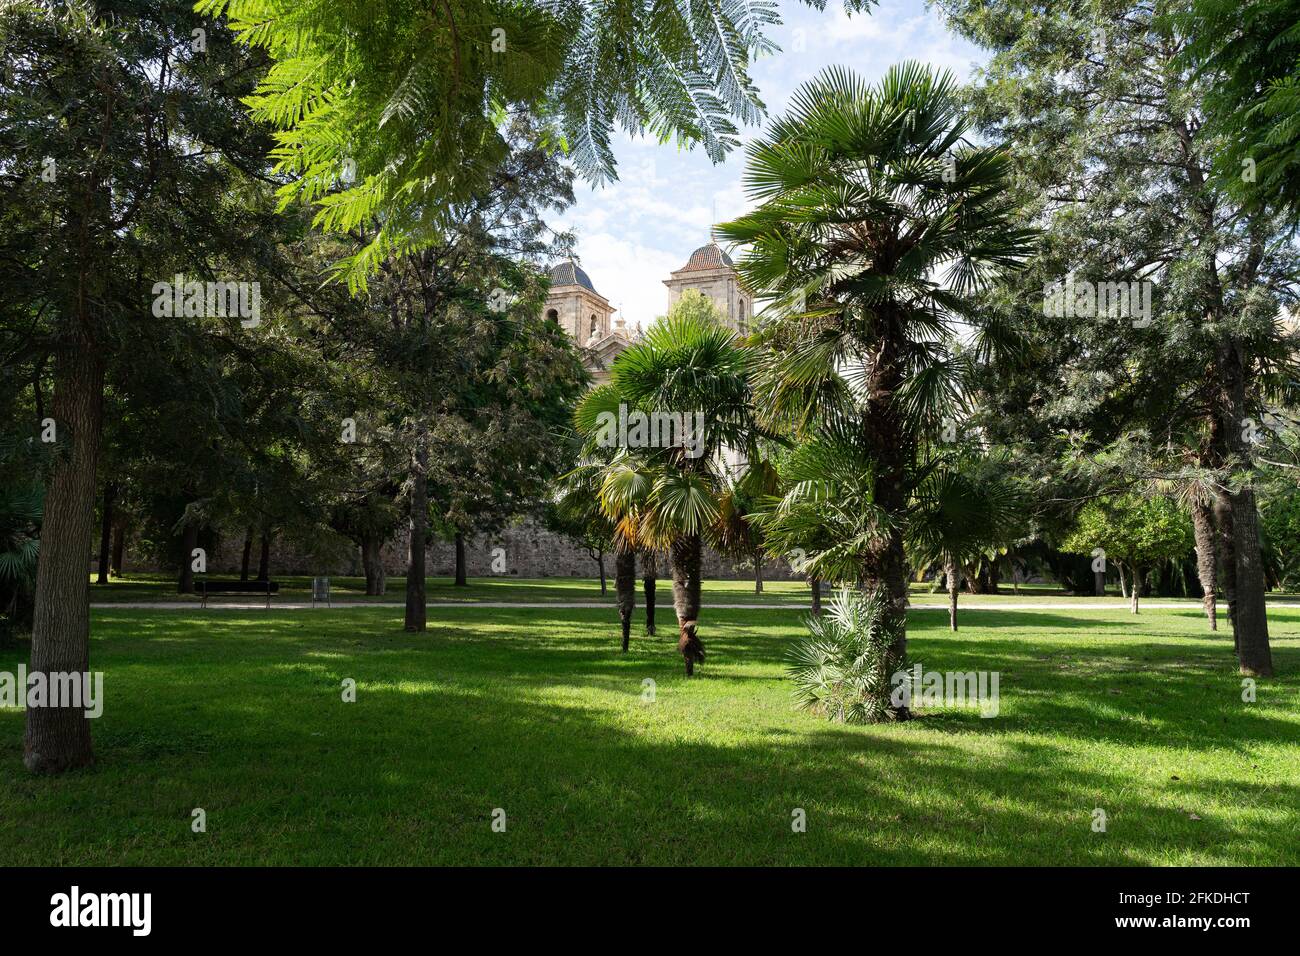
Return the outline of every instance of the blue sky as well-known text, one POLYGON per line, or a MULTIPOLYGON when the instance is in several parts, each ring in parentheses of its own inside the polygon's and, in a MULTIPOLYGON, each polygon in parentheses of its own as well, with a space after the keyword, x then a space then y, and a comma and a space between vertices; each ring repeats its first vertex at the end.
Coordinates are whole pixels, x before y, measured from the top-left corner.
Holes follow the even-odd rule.
MULTIPOLYGON (((684 264, 692 250, 707 242, 715 207, 718 222, 736 216, 747 209, 742 183, 744 153, 737 149, 715 167, 702 150, 680 151, 673 145, 619 135, 614 145, 621 181, 595 190, 581 181, 576 187, 577 202, 556 225, 572 230, 577 238, 577 253, 597 290, 608 298, 630 325, 646 324, 666 310, 668 295, 662 280, 684 264)), ((927 8, 923 0, 882 0, 869 14, 850 17, 832 0, 821 13, 793 0, 779 0, 784 24, 769 31, 782 51, 755 63, 751 72, 770 116, 780 113, 796 87, 830 64, 846 65, 873 81, 899 60, 914 59, 949 69, 962 80, 985 58, 980 50, 947 30, 938 12, 927 8)), ((758 134, 759 127, 741 130, 743 140, 758 134)))

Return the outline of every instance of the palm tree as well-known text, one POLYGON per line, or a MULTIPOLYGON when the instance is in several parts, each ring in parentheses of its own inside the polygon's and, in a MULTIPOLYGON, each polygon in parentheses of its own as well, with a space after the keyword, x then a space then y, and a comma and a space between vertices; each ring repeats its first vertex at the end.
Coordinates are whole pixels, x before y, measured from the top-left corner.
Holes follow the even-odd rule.
POLYGON ((599 497, 603 510, 615 521, 618 535, 643 547, 668 549, 681 652, 688 677, 705 655, 699 635, 701 549, 720 515, 720 501, 737 455, 752 456, 755 437, 743 351, 732 332, 685 297, 671 312, 649 328, 644 338, 621 353, 612 365, 610 381, 591 390, 577 408, 574 421, 590 447, 614 448, 600 478, 599 497), (610 422, 625 422, 641 414, 661 425, 672 416, 689 431, 658 429, 657 439, 611 432, 610 422))
POLYGON ((763 591, 763 564, 765 548, 761 527, 754 517, 761 509, 763 501, 777 495, 782 485, 777 469, 765 458, 746 466, 740 474, 728 482, 719 503, 719 513, 712 530, 712 536, 722 554, 734 559, 751 560, 754 566, 756 594, 763 591))
POLYGON ((954 457, 939 461, 920 483, 907 521, 907 542, 910 556, 918 566, 938 566, 944 571, 949 599, 950 630, 957 631, 958 588, 962 571, 1021 535, 1024 512, 1022 500, 1017 490, 1005 476, 1005 463, 1000 458, 980 461, 967 457, 954 457))
POLYGON ((33 592, 39 551, 39 532, 43 515, 44 486, 37 480, 31 477, 0 488, 0 645, 5 644, 12 631, 29 629, 31 625, 33 592))
MULTIPOLYGON (((841 67, 830 68, 795 92, 790 111, 749 147, 745 186, 757 209, 717 230, 721 236, 747 248, 738 265, 743 281, 756 297, 772 300, 756 338, 761 351, 753 399, 768 425, 808 433, 828 421, 862 447, 871 465, 861 504, 875 514, 869 542, 855 529, 855 543, 839 543, 837 549, 861 552, 856 577, 868 589, 885 588, 892 614, 904 619, 908 580, 903 521, 915 480, 916 450, 921 437, 957 405, 969 358, 952 347, 958 320, 975 329, 975 354, 1000 346, 1003 326, 977 307, 977 296, 1001 271, 1017 265, 1028 254, 1032 232, 1018 227, 1008 191, 1008 157, 999 149, 970 145, 954 79, 916 63, 892 68, 875 87, 841 67)), ((905 627, 899 626, 893 656, 901 661, 906 649, 905 627)))
MULTIPOLYGON (((629 648, 631 620, 635 609, 635 567, 637 544, 634 524, 628 524, 620 528, 600 507, 598 493, 610 456, 588 448, 588 454, 579 461, 576 467, 558 481, 556 498, 552 505, 552 523, 579 529, 587 540, 599 543, 602 557, 601 570, 602 595, 604 592, 604 574, 603 555, 606 549, 612 548, 615 555, 615 580, 616 602, 619 611, 622 635, 622 649, 625 653, 629 648)), ((647 609, 652 620, 653 610, 647 609)))

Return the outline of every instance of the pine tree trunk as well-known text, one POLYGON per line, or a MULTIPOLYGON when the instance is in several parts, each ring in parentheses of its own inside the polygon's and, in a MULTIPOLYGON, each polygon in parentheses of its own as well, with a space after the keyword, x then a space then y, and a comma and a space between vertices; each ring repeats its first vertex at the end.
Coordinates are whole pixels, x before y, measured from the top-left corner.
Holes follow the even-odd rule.
POLYGON ((410 533, 406 579, 404 629, 409 632, 422 632, 426 630, 426 539, 428 516, 427 484, 428 451, 425 446, 424 433, 421 428, 412 458, 412 478, 409 499, 409 517, 410 533))
POLYGON ((674 539, 670 548, 670 561, 673 583, 674 603, 679 629, 678 648, 684 659, 687 677, 693 676, 695 663, 704 661, 704 650, 698 635, 701 585, 700 573, 701 557, 701 539, 697 534, 674 539))
POLYGON ((454 536, 455 555, 455 573, 454 582, 455 586, 462 587, 468 586, 467 579, 465 541, 462 533, 458 532, 454 536))
POLYGON ((956 564, 950 560, 945 563, 945 570, 949 600, 949 608, 950 630, 954 632, 958 631, 957 611, 958 605, 958 574, 956 564))
POLYGON ((196 523, 191 522, 186 524, 183 530, 180 548, 180 572, 178 582, 178 593, 185 594, 193 594, 195 589, 193 563, 194 559, 194 550, 198 547, 199 528, 196 523))
POLYGON ((246 528, 246 532, 242 550, 240 576, 240 582, 247 582, 249 578, 252 549, 254 537, 254 530, 251 525, 246 528))
POLYGON ((635 609, 636 573, 636 553, 628 547, 622 547, 615 554, 615 573, 616 599, 621 625, 623 653, 628 651, 631 625, 635 609))
MULTIPOLYGON (((87 673, 89 669, 89 628, 87 547, 93 536, 97 465, 102 425, 105 366, 101 351, 91 342, 81 341, 56 357, 53 394, 49 410, 67 452, 55 456, 46 493, 34 598, 34 614, 29 667, 31 673, 87 673)), ((29 772, 56 773, 92 764, 94 760, 89 723, 82 708, 44 706, 26 709, 23 760, 29 772)))
POLYGON ((1203 591, 1203 606, 1210 630, 1217 630, 1216 590, 1217 586, 1217 549, 1212 510, 1209 504, 1197 499, 1190 507, 1195 539, 1198 578, 1203 591))
POLYGON ((108 584, 111 548, 111 540, 113 520, 113 508, 116 495, 116 484, 110 481, 105 487, 103 498, 100 545, 98 560, 97 584, 103 585, 108 584))
POLYGON ((643 587, 646 612, 646 633, 651 636, 655 636, 655 615, 657 592, 657 554, 654 550, 642 551, 641 557, 643 580, 643 587))

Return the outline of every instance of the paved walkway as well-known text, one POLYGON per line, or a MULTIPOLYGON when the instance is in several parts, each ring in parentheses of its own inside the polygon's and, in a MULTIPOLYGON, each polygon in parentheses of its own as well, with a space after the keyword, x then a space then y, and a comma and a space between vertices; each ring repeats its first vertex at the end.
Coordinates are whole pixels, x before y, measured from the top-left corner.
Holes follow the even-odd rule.
MULTIPOLYGON (((1014 602, 991 604, 959 604, 959 613, 990 611, 1127 611, 1129 606, 1126 600, 1109 604, 1083 603, 1014 602)), ((614 602, 590 602, 428 601, 427 608, 566 609, 616 609, 614 602)), ((266 610, 265 602, 209 602, 206 609, 197 602, 160 601, 156 602, 96 602, 89 605, 93 609, 223 610, 266 610)), ((759 604, 751 603, 715 603, 705 600, 704 609, 769 610, 808 610, 808 603, 759 604)), ((340 601, 330 608, 323 604, 316 606, 318 610, 357 608, 404 608, 404 602, 380 602, 340 601)), ((1143 600, 1140 607, 1145 610, 1178 609, 1201 611, 1199 603, 1190 602, 1178 603, 1143 600)), ((312 610, 311 602, 273 602, 270 610, 312 610)), ((912 604, 911 611, 947 611, 947 604, 912 604)), ((1268 608, 1298 607, 1297 602, 1268 602, 1268 608)), ((671 612, 673 603, 669 600, 658 605, 661 609, 671 612)))

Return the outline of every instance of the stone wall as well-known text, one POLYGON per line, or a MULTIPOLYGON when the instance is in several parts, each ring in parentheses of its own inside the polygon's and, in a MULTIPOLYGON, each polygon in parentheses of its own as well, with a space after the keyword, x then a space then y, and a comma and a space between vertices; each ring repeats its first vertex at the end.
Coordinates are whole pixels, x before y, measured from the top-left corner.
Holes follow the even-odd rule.
MULTIPOLYGON (((493 535, 475 536, 465 541, 467 574, 471 577, 512 576, 524 578, 563 577, 598 578, 597 561, 570 540, 551 533, 532 519, 525 519, 493 535)), ((279 536, 272 545, 270 565, 272 575, 312 575, 361 576, 362 570, 358 550, 343 536, 326 533, 308 543, 279 536)), ((239 574, 244 538, 239 534, 223 535, 208 560, 209 572, 218 575, 239 574)), ((711 579, 753 579, 753 568, 729 561, 706 547, 703 559, 703 575, 711 579)), ((434 577, 451 577, 454 573, 455 550, 453 542, 436 540, 426 550, 427 573, 434 577)), ((404 528, 381 552, 389 575, 403 575, 407 562, 408 532, 404 528)), ((788 565, 769 560, 764 563, 765 580, 786 580, 802 577, 791 572, 788 565)), ((127 551, 126 570, 159 570, 153 567, 142 567, 138 556, 127 551)), ((613 575, 613 556, 606 555, 606 574, 613 575)), ((255 573, 259 550, 255 542, 252 555, 252 568, 255 573)), ((668 577, 667 562, 661 561, 660 576, 668 577)))

